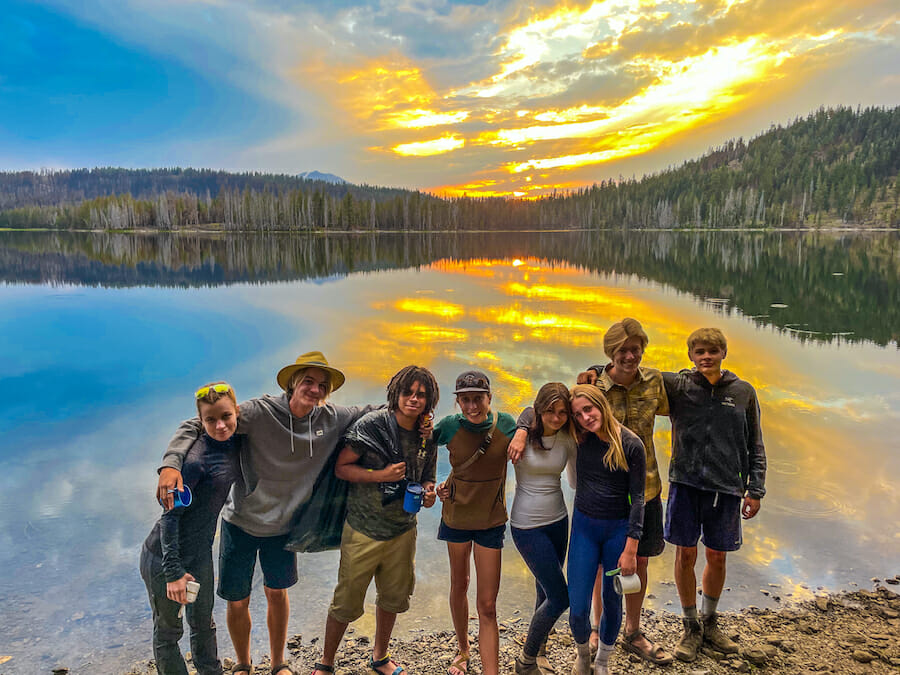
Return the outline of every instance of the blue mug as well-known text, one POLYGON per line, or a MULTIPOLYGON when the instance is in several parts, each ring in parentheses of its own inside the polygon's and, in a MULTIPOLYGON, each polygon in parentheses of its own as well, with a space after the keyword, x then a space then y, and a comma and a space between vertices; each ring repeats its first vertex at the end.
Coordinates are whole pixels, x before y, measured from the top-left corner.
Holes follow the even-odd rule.
MULTIPOLYGON (((192 495, 188 486, 184 485, 182 491, 175 490, 171 491, 173 498, 173 508, 186 507, 190 505, 192 501, 192 495)), ((158 500, 161 506, 165 506, 162 501, 158 500)))
POLYGON ((404 511, 411 514, 417 513, 421 508, 423 500, 424 489, 421 484, 412 482, 407 485, 404 497, 403 506, 404 511))

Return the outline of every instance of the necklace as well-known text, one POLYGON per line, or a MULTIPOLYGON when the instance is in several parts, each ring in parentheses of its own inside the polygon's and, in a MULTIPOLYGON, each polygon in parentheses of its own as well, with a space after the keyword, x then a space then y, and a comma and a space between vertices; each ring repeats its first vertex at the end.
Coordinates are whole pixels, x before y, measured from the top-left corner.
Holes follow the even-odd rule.
POLYGON ((545 444, 543 439, 547 437, 542 437, 540 441, 542 447, 545 451, 549 451, 553 449, 556 445, 557 439, 558 434, 554 434, 552 437, 552 442, 548 448, 545 444))

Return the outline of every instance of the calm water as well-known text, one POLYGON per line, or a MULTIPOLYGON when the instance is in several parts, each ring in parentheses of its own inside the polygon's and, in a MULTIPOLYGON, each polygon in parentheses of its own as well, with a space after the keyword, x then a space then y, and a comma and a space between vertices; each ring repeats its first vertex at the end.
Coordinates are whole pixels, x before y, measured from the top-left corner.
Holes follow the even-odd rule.
MULTIPOLYGON (((822 587, 834 590, 900 571, 900 495, 894 485, 900 473, 900 240, 897 233, 717 233, 592 233, 328 237, 303 238, 0 233, 0 423, 4 431, 0 455, 0 656, 12 656, 0 673, 34 672, 61 663, 78 672, 112 672, 131 661, 150 658, 150 613, 136 564, 141 543, 160 512, 153 496, 158 460, 176 423, 193 413, 192 390, 205 381, 226 378, 243 398, 276 391, 275 372, 302 352, 319 348, 349 376, 335 403, 383 401, 385 383, 397 369, 412 362, 431 367, 445 390, 437 414, 452 412, 452 383, 457 372, 475 366, 489 372, 495 385, 495 408, 517 414, 546 380, 573 381, 580 369, 603 360, 601 335, 609 324, 627 315, 640 318, 651 339, 645 363, 665 370, 688 366, 684 338, 695 326, 718 325, 729 336, 728 366, 759 389, 770 468, 762 514, 745 526, 745 547, 730 559, 725 608, 774 604, 822 587)), ((434 538, 440 512, 435 509, 420 516, 419 577, 412 609, 398 624, 397 635, 426 626, 448 628, 446 551, 434 538)), ((292 591, 291 632, 320 636, 336 574, 337 553, 300 556, 301 582, 292 591)), ((500 600, 502 616, 530 616, 533 584, 508 537, 500 600)), ((671 579, 672 551, 651 562, 653 608, 678 607, 671 579)), ((265 652, 264 603, 260 587, 253 596, 255 659, 265 652)), ((657 422, 657 445, 664 476, 670 443, 668 420, 657 422)), ((231 654, 221 603, 216 609, 223 655, 231 654)), ((358 622, 357 631, 372 631, 371 616, 358 622)), ((439 476, 448 470, 444 453, 439 476)))

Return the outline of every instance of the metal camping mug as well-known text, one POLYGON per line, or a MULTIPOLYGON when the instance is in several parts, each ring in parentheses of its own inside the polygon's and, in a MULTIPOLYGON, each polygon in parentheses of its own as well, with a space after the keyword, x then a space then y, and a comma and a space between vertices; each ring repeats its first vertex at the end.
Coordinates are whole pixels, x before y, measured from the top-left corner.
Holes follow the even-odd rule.
POLYGON ((637 574, 633 574, 625 576, 621 575, 620 567, 606 572, 606 576, 612 577, 614 588, 617 594, 621 595, 634 593, 640 591, 641 587, 641 582, 637 574))
POLYGON ((421 484, 412 482, 407 485, 404 497, 403 506, 404 511, 411 514, 415 514, 421 509, 424 490, 421 484))

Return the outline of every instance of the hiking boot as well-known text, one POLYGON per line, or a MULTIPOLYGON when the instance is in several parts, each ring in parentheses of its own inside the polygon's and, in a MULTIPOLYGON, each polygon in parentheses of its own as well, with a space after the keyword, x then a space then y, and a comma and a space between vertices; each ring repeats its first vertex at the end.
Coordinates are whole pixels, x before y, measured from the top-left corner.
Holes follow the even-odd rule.
POLYGON ((717 626, 717 615, 713 614, 702 619, 703 625, 703 643, 715 650, 727 654, 734 654, 739 652, 739 648, 738 644, 726 636, 717 626))
POLYGON ((515 660, 515 671, 516 675, 542 675, 542 672, 536 662, 526 663, 522 660, 521 656, 517 656, 515 660))
POLYGON ((700 622, 694 619, 683 618, 684 632, 674 652, 675 657, 684 662, 692 662, 696 660, 700 648, 703 641, 703 629, 700 622))

